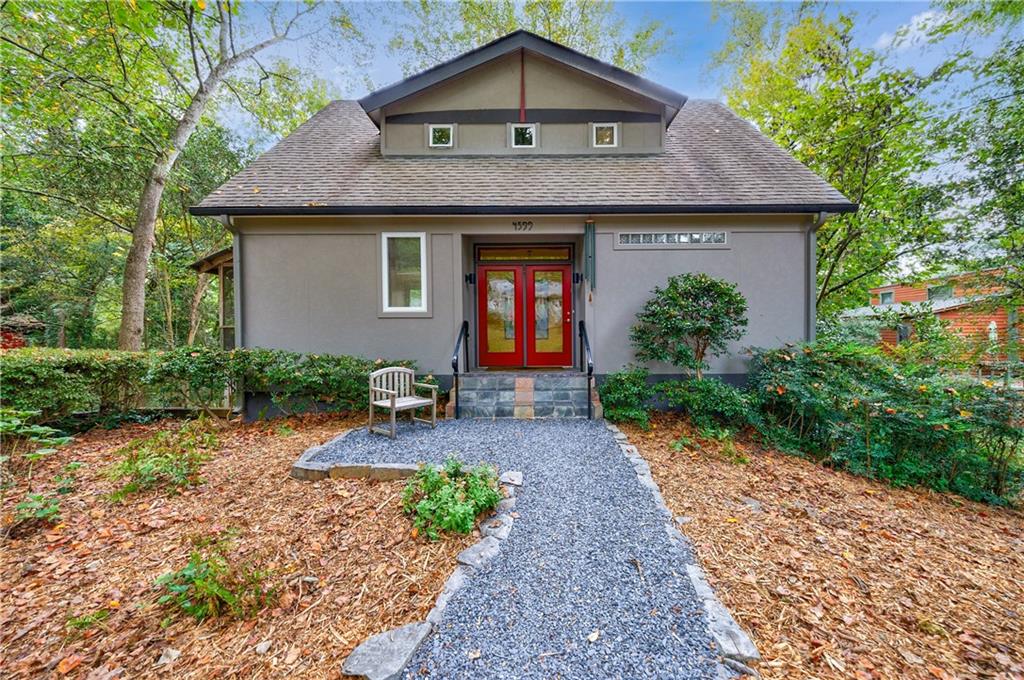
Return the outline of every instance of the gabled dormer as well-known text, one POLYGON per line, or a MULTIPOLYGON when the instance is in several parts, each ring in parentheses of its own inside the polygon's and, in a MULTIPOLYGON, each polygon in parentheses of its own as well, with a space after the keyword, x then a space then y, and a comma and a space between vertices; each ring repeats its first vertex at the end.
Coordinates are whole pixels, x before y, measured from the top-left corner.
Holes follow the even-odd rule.
POLYGON ((526 31, 518 31, 463 55, 366 96, 358 102, 380 130, 381 153, 385 155, 505 155, 656 154, 664 150, 665 131, 686 100, 685 96, 629 72, 584 55, 526 31))

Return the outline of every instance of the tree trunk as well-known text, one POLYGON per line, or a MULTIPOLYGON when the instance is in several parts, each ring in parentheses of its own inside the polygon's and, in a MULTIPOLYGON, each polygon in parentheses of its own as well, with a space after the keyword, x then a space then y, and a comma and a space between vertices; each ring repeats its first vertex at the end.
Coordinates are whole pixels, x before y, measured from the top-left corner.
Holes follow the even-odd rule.
POLYGON ((199 274, 197 283, 192 298, 190 306, 188 331, 186 344, 190 346, 194 344, 200 322, 199 311, 203 299, 212 279, 211 274, 199 274))
POLYGON ((155 228, 163 192, 168 176, 183 148, 198 125, 200 118, 222 77, 216 70, 201 87, 179 121, 169 143, 169 147, 152 167, 138 204, 138 212, 132 235, 132 243, 126 261, 123 279, 122 316, 118 339, 118 349, 136 351, 142 350, 145 310, 145 286, 149 262, 155 239, 155 228))

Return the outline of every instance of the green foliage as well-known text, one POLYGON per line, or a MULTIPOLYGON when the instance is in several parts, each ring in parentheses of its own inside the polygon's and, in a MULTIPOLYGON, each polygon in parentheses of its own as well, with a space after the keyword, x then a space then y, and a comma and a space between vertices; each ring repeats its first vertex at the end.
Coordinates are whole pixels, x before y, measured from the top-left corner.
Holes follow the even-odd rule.
POLYGON ((223 539, 212 541, 199 541, 186 566, 179 570, 162 575, 156 581, 156 585, 167 592, 158 599, 159 604, 176 608, 200 622, 210 617, 225 616, 236 618, 247 618, 271 602, 272 592, 263 588, 263 582, 267 575, 252 566, 229 558, 230 541, 223 539))
POLYGON ((439 540, 441 531, 467 534, 471 532, 478 515, 495 507, 502 498, 498 490, 496 471, 491 467, 482 465, 467 470, 455 456, 450 456, 441 469, 431 465, 424 465, 407 484, 403 492, 402 504, 405 512, 414 516, 412 520, 417 531, 424 534, 431 540, 439 540))
POLYGON ((145 352, 124 352, 104 350, 66 350, 27 348, 0 352, 0 369, 4 377, 5 402, 15 409, 40 412, 31 417, 41 422, 52 422, 80 412, 93 412, 116 423, 130 417, 130 411, 144 404, 212 409, 223 405, 226 392, 236 393, 243 388, 250 392, 268 392, 277 406, 286 412, 323 408, 338 410, 362 409, 367 407, 367 377, 371 371, 388 366, 415 367, 413 362, 334 355, 306 355, 281 350, 249 349, 221 350, 201 347, 185 347, 167 351, 145 352))
POLYGON ((655 287, 650 298, 639 313, 630 335, 638 358, 643 361, 660 361, 694 372, 698 379, 702 378, 708 355, 726 351, 728 342, 741 339, 747 324, 746 315, 747 303, 735 284, 700 273, 688 273, 670 277, 665 288, 655 287))
POLYGON ((25 349, 0 352, 0 365, 4 378, 5 403, 12 408, 27 411, 39 411, 38 421, 49 422, 79 411, 96 411, 104 413, 127 409, 137 405, 141 398, 140 386, 147 370, 149 358, 148 354, 102 350, 25 349))
POLYGON ((654 392, 648 382, 649 371, 642 367, 628 367, 623 370, 608 375, 598 387, 605 418, 612 422, 632 422, 644 428, 649 427, 649 409, 647 404, 654 392))
POLYGON ((177 431, 161 431, 149 437, 134 440, 116 453, 123 459, 111 466, 108 475, 116 481, 126 480, 111 496, 111 500, 121 501, 129 495, 156 488, 168 489, 172 492, 201 483, 197 475, 201 466, 209 457, 209 451, 218 444, 210 421, 204 417, 184 423, 177 431))
POLYGON ((12 409, 14 408, 0 407, 0 486, 7 484, 11 480, 7 479, 13 472, 27 466, 27 477, 31 477, 32 466, 41 459, 56 452, 57 448, 70 442, 72 438, 63 435, 56 429, 31 422, 41 415, 38 411, 12 409))
POLYGON ((828 342, 756 353, 750 380, 763 405, 767 434, 779 443, 858 474, 889 480, 896 485, 921 485, 990 502, 1007 502, 1017 498, 1024 483, 1024 394, 966 377, 948 377, 931 365, 899 364, 876 348, 828 342))
POLYGON ((759 424, 759 414, 752 394, 716 379, 701 380, 667 381, 659 383, 656 388, 657 393, 664 398, 668 406, 674 409, 679 409, 688 416, 693 424, 699 428, 708 428, 718 426, 738 427, 755 426, 759 424))
POLYGON ((110 615, 110 611, 104 608, 91 613, 76 617, 70 617, 66 623, 66 629, 70 632, 80 632, 101 624, 108 619, 110 615))
POLYGON ((53 493, 28 493, 24 500, 15 505, 15 524, 34 521, 40 521, 54 524, 60 521, 60 502, 53 493))
POLYGON ((826 313, 865 304, 868 289, 910 256, 924 257, 932 246, 949 241, 943 213, 952 198, 930 170, 942 162, 943 146, 935 130, 941 123, 935 101, 960 101, 953 95, 934 96, 937 88, 947 85, 959 67, 955 58, 925 72, 905 63, 905 56, 872 49, 855 37, 855 17, 841 10, 837 17, 822 4, 798 3, 783 5, 720 2, 717 15, 728 22, 729 36, 715 63, 725 69, 725 94, 728 105, 858 205, 858 212, 829 218, 817 233, 817 285, 819 310, 826 313))
POLYGON ((635 28, 629 27, 613 3, 605 0, 591 0, 587 2, 570 2, 547 0, 518 3, 508 0, 460 0, 456 2, 433 0, 406 0, 403 4, 402 23, 397 22, 390 46, 392 53, 400 57, 406 75, 429 68, 516 30, 525 29, 588 55, 637 73, 643 73, 648 61, 664 51, 671 34, 661 21, 647 21, 635 28))

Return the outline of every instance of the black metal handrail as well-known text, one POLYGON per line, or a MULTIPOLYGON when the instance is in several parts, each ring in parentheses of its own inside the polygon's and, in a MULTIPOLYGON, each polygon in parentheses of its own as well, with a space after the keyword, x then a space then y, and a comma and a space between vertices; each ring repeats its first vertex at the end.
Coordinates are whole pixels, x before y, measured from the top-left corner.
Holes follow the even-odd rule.
POLYGON ((594 362, 584 320, 579 320, 579 327, 581 371, 586 370, 587 379, 588 419, 593 419, 593 405, 592 384, 594 369, 594 362))
POLYGON ((454 413, 456 420, 460 417, 459 394, 459 356, 460 348, 464 348, 465 358, 465 368, 468 369, 469 361, 469 350, 468 346, 469 328, 468 320, 464 320, 461 325, 459 332, 457 336, 452 356, 451 363, 453 374, 453 385, 455 392, 455 400, 454 413))

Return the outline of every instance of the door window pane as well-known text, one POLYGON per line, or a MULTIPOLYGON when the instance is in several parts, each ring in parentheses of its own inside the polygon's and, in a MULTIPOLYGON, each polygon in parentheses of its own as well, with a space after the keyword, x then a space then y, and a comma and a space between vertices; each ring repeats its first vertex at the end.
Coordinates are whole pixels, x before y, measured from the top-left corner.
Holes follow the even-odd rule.
POLYGON ((514 271, 487 271, 486 301, 487 317, 487 351, 493 353, 511 353, 516 351, 516 341, 515 310, 516 306, 515 275, 514 271))
POLYGON ((559 271, 535 271, 533 280, 534 292, 534 308, 535 318, 534 327, 535 349, 538 353, 555 352, 562 352, 564 348, 563 325, 563 273, 559 271))
POLYGON ((384 235, 385 283, 385 310, 409 310, 426 311, 424 258, 425 236, 421 234, 411 235, 384 235))

